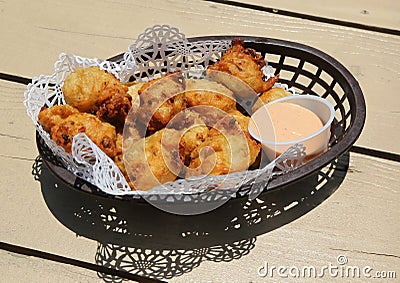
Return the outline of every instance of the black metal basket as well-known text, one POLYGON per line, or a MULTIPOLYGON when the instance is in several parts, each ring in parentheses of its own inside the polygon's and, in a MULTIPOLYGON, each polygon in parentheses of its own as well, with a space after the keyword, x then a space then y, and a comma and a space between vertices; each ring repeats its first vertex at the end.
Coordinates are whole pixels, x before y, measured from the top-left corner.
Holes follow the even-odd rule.
MULTIPOLYGON (((349 150, 359 136, 365 123, 366 109, 364 97, 358 83, 348 70, 334 58, 314 48, 301 44, 282 40, 259 37, 239 36, 208 36, 187 39, 191 42, 210 40, 231 40, 235 38, 241 38, 245 43, 245 47, 250 47, 267 56, 268 64, 274 68, 276 73, 280 74, 280 82, 294 88, 298 93, 316 95, 328 99, 335 107, 335 118, 331 128, 331 137, 328 151, 293 171, 273 178, 268 185, 268 190, 282 187, 300 180, 322 168, 349 150)), ((84 183, 54 162, 56 158, 52 158, 50 152, 45 150, 45 146, 38 135, 38 148, 46 164, 55 175, 72 187, 82 187, 84 183)), ((90 192, 105 195, 105 194, 86 183, 90 192)), ((108 60, 117 62, 123 60, 123 53, 108 60)), ((132 199, 130 196, 122 197, 117 198, 132 199)))

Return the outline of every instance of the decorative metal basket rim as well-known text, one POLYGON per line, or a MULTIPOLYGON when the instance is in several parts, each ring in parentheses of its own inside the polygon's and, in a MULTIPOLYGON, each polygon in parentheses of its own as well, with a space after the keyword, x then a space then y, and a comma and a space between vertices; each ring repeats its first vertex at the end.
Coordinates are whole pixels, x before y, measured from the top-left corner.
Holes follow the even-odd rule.
MULTIPOLYGON (((354 102, 351 106, 352 118, 348 129, 342 139, 331 147, 328 151, 298 168, 288 173, 277 176, 271 180, 268 185, 268 190, 280 188, 299 181, 323 168, 325 166, 348 151, 356 141, 360 135, 364 126, 366 117, 366 109, 365 100, 361 89, 357 81, 351 73, 339 62, 331 56, 317 49, 310 46, 294 42, 278 39, 259 37, 235 35, 223 35, 219 36, 207 36, 186 38, 190 42, 213 40, 231 40, 235 38, 241 38, 245 43, 254 43, 267 45, 283 48, 292 52, 297 53, 301 52, 308 55, 311 55, 319 60, 321 64, 335 71, 338 75, 342 77, 341 83, 346 83, 351 92, 346 94, 351 95, 354 102)), ((61 169, 57 165, 50 163, 44 156, 43 160, 46 165, 55 176, 60 179, 68 186, 75 188, 75 176, 66 174, 71 177, 66 178, 61 169)), ((140 201, 144 201, 140 198, 133 199, 131 196, 119 196, 109 195, 102 192, 97 195, 114 198, 140 201)), ((119 54, 107 60, 118 62, 123 59, 123 54, 119 54)), ((39 142, 40 136, 37 134, 37 142, 39 153, 43 152, 39 142)))

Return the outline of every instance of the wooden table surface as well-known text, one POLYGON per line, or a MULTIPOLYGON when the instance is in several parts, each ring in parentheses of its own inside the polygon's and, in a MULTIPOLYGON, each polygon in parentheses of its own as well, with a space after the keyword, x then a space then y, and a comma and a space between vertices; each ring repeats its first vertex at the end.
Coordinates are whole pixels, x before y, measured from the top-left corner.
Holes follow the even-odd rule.
POLYGON ((1 282, 121 282, 134 274, 171 282, 258 282, 287 280, 292 281, 344 281, 398 282, 400 275, 400 211, 398 207, 400 188, 399 183, 400 125, 400 2, 394 0, 368 1, 310 1, 301 4, 293 1, 251 0, 237 2, 233 1, 172 0, 56 1, 18 1, 0 0, 0 96, 2 119, 0 126, 0 195, 1 199, 0 260, 1 282), (367 117, 364 129, 354 149, 338 159, 333 168, 324 168, 318 175, 301 182, 297 192, 277 191, 253 203, 233 202, 220 211, 221 217, 175 218, 145 206, 133 207, 127 202, 107 201, 70 190, 51 175, 38 156, 35 140, 35 130, 22 103, 26 80, 41 74, 52 74, 54 63, 62 52, 105 59, 124 52, 140 33, 154 24, 167 24, 177 27, 188 37, 210 35, 248 35, 284 39, 309 45, 329 54, 342 63, 357 78, 366 99, 367 117), (314 266, 319 270, 325 266, 370 268, 370 279, 361 274, 359 279, 325 273, 324 278, 282 277, 278 273, 262 275, 265 265, 286 268, 285 274, 306 266, 314 266), (223 225, 227 220, 234 231, 226 234, 226 238, 199 243, 196 236, 214 225, 223 225), (127 238, 121 231, 126 225, 138 232, 127 238), (100 230, 92 220, 96 218, 104 220, 100 230), (310 184, 321 183, 314 191, 309 191, 310 184), (244 219, 234 218, 236 210, 244 219), (185 240, 181 240, 173 233, 180 233, 185 240), (337 260, 348 260, 341 266, 337 260), (287 209, 295 202, 296 208, 287 209), (397 278, 371 278, 375 276, 397 278), (134 215, 125 215, 130 210, 134 215))

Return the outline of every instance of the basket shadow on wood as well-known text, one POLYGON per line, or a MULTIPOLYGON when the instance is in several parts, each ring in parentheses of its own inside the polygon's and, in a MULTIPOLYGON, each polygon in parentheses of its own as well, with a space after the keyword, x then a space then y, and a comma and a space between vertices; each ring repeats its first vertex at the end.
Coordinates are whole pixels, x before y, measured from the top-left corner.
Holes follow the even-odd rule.
MULTIPOLYGON (((318 172, 300 181, 281 188, 265 192, 252 202, 245 197, 233 199, 221 207, 208 213, 194 216, 180 216, 167 213, 144 203, 137 203, 94 195, 66 185, 53 176, 38 156, 33 168, 33 175, 41 184, 42 195, 49 209, 58 221, 78 235, 98 241, 98 247, 95 258, 97 264, 159 279, 171 278, 191 271, 205 261, 230 261, 246 255, 255 247, 257 236, 278 228, 302 216, 320 204, 338 189, 347 172, 349 161, 349 153, 335 160, 318 172)), ((115 281, 116 279, 103 274, 98 274, 106 280, 115 281)))

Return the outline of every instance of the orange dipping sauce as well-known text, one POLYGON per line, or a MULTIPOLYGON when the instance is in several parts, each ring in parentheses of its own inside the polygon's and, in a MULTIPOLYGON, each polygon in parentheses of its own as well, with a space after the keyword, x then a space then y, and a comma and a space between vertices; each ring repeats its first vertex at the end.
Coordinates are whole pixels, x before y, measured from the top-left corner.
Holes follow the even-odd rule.
MULTIPOLYGON (((323 127, 323 123, 317 115, 311 111, 303 107, 296 104, 285 102, 271 104, 266 107, 273 123, 275 134, 275 142, 286 142, 304 138, 316 132, 323 127)), ((268 137, 267 129, 264 127, 259 128, 259 136, 263 139, 268 137)))
POLYGON ((306 160, 313 158, 326 151, 330 133, 328 129, 323 131, 325 123, 316 113, 303 106, 290 102, 283 101, 274 103, 267 104, 257 110, 252 116, 249 125, 249 130, 253 137, 262 143, 264 149, 271 160, 278 156, 290 147, 296 143, 300 143, 306 146, 306 160))

